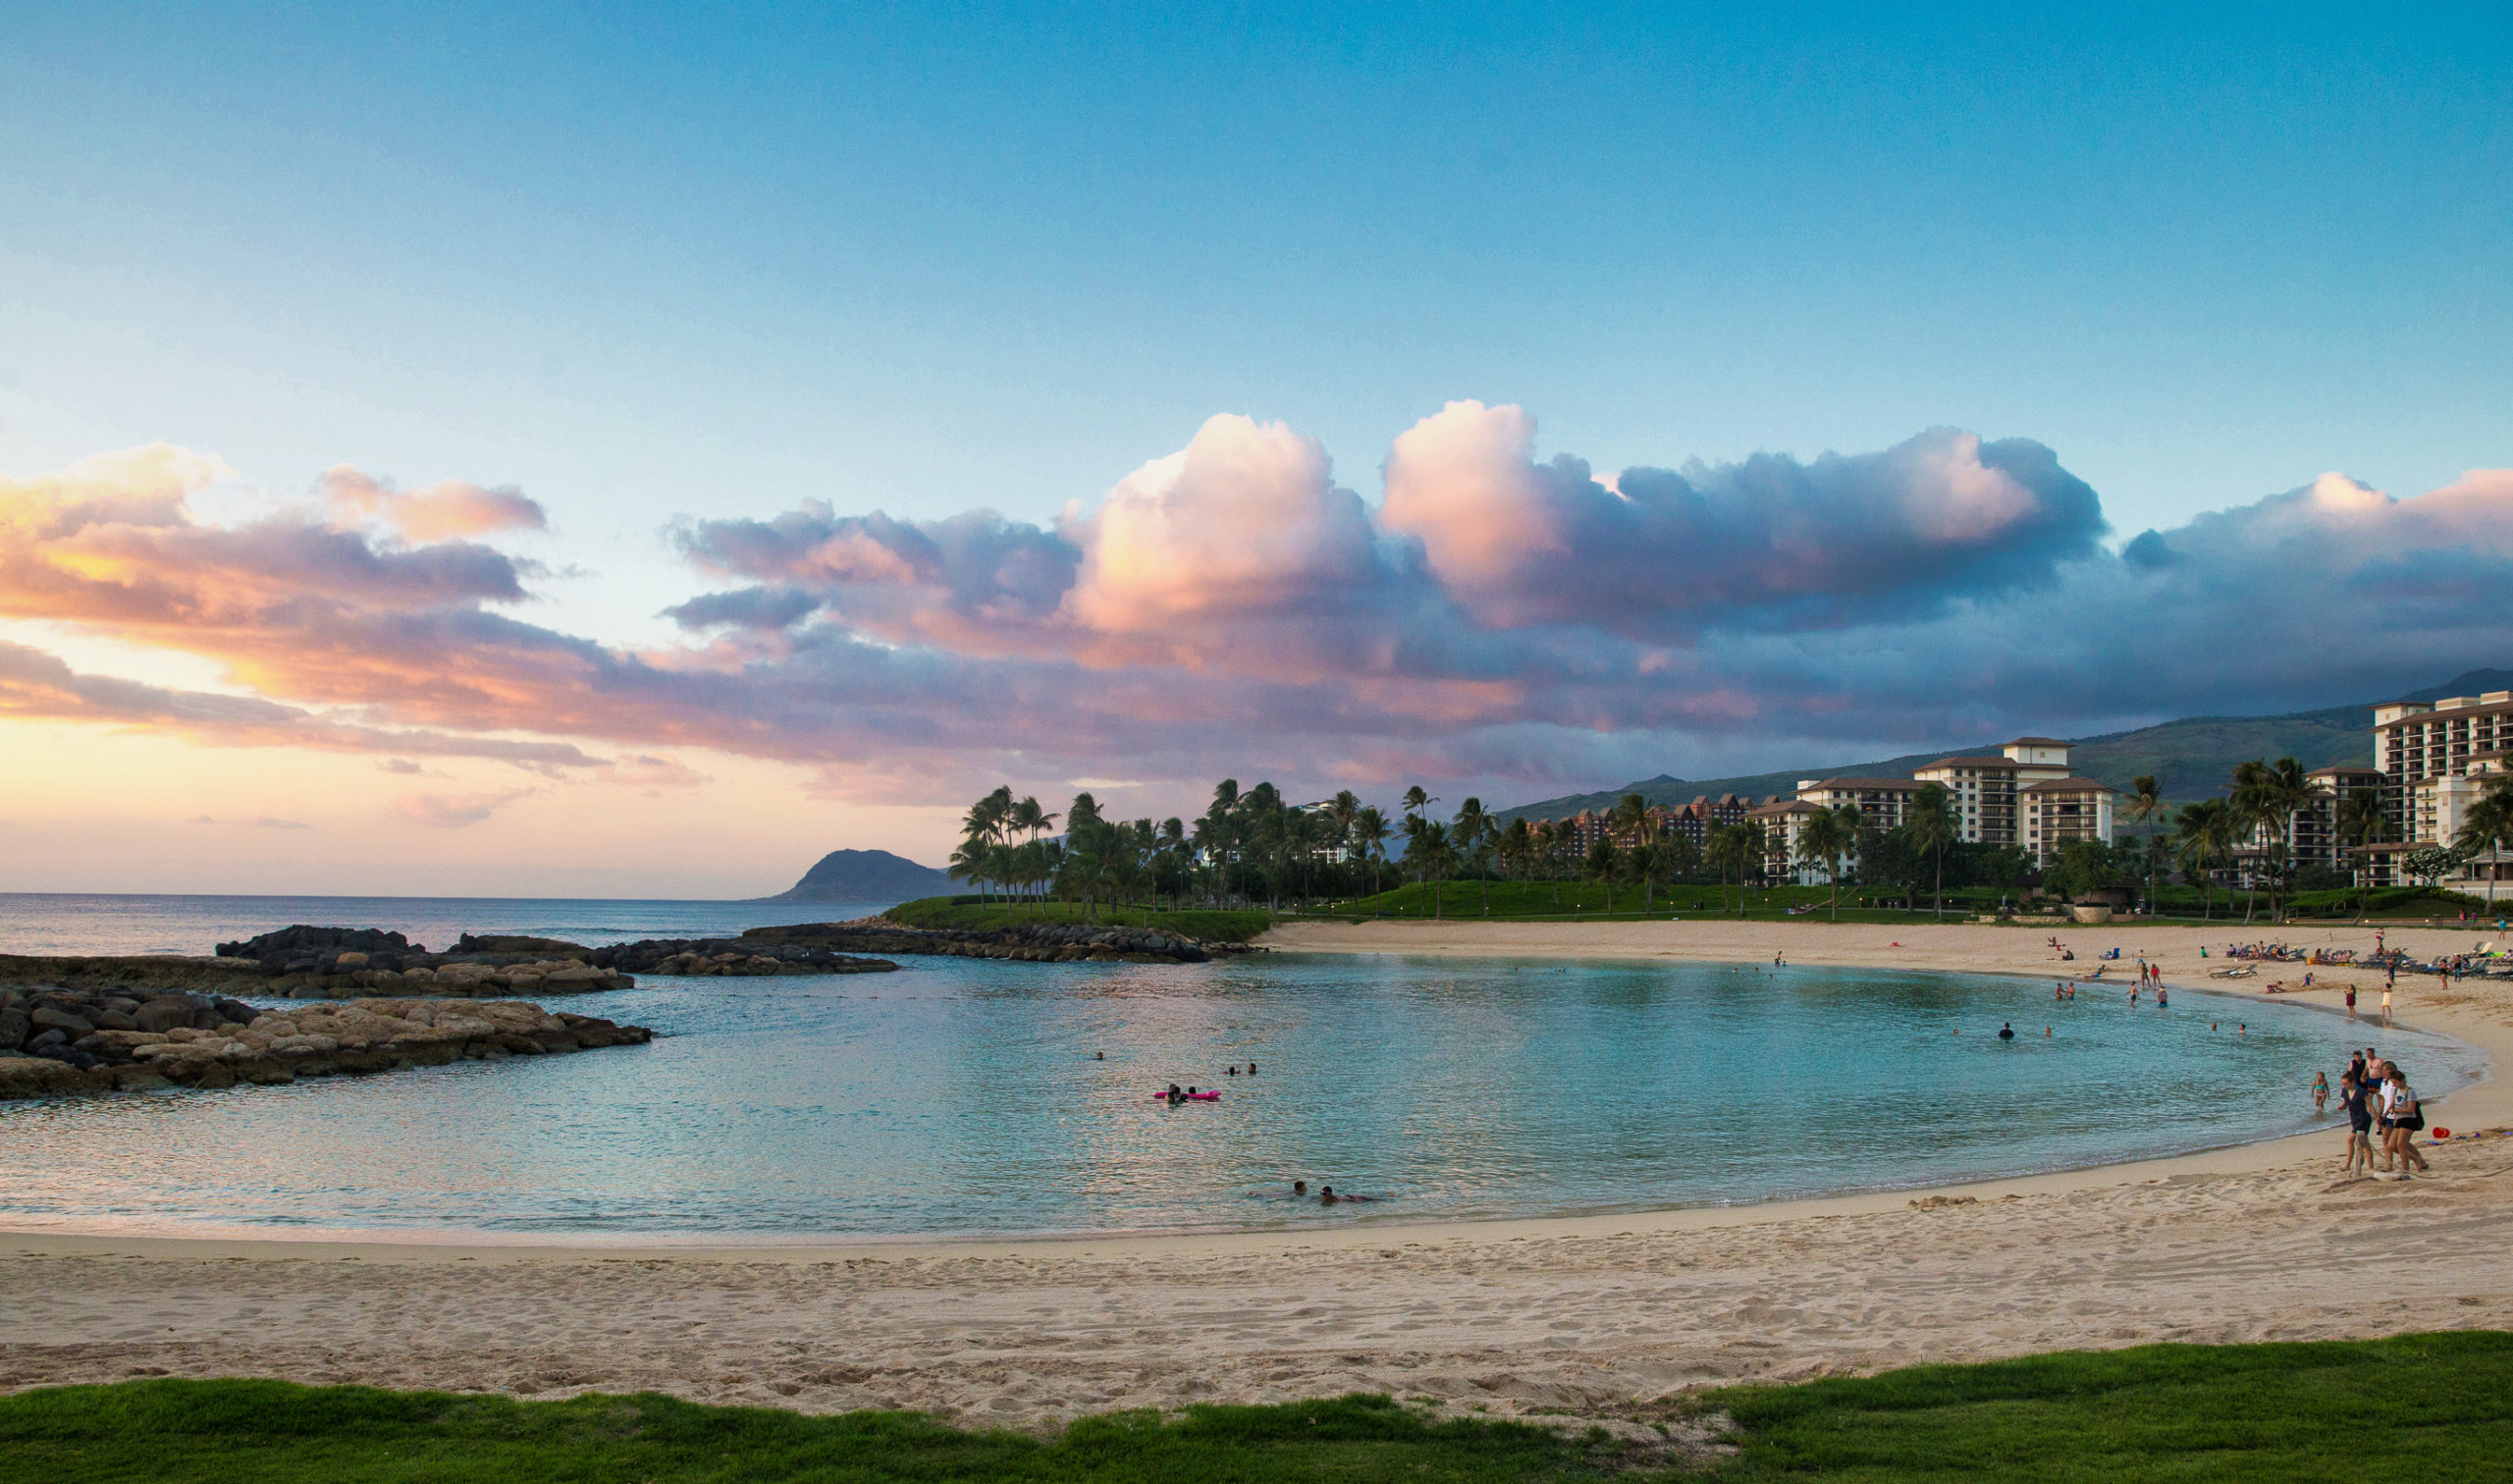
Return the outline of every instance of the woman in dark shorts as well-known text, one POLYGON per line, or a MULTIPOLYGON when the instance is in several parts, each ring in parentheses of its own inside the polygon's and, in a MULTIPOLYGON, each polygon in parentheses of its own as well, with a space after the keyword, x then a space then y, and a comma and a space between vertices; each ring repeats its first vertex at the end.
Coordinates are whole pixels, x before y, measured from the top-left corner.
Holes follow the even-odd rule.
POLYGON ((2413 1145, 2413 1135, 2426 1127, 2421 1104, 2403 1070, 2394 1062, 2388 1064, 2382 1103, 2383 1115, 2385 1170, 2395 1156, 2399 1162, 2399 1175, 2405 1179, 2412 1164, 2421 1172, 2429 1169, 2428 1163, 2413 1145))
POLYGON ((2370 1137, 2373 1120, 2368 1103, 2368 1088, 2354 1076, 2352 1067, 2350 1074, 2342 1076, 2339 1091, 2341 1105, 2349 1120, 2345 1162, 2341 1173, 2353 1174, 2361 1167, 2370 1173, 2372 1169, 2373 1153, 2370 1137))

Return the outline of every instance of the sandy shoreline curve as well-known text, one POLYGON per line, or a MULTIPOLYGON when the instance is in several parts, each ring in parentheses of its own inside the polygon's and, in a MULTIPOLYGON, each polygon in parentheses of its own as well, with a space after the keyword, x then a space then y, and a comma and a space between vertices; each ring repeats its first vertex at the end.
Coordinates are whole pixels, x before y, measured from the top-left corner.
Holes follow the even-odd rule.
MULTIPOLYGON (((631 1388, 813 1410, 908 1405, 975 1421, 1036 1426, 1109 1407, 1285 1399, 1363 1389, 1490 1409, 1609 1415, 1692 1385, 2168 1339, 2308 1338, 2513 1323, 2513 1138, 2432 1150, 2433 1178, 2400 1183, 2336 1178, 2337 1133, 2327 1132, 2162 1159, 1950 1187, 1732 1206, 1479 1221, 1381 1220, 1325 1230, 867 1243, 478 1242, 380 1234, 270 1237, 0 1231, 0 1389, 140 1374, 259 1375, 548 1395, 631 1388)), ((2272 965, 2238 987, 2206 980, 2198 946, 2272 937, 2297 946, 2371 947, 2372 928, 1750 924, 1297 923, 1263 940, 1280 950, 1474 956, 1793 963, 2085 978, 2110 945, 2163 964, 2172 986, 2251 990, 2303 968, 2272 965), (2078 957, 2059 965, 2043 939, 2055 932, 2078 957)), ((2432 1121, 2464 1130, 2513 1125, 2513 984, 2401 982, 2398 1020, 2481 1047, 2494 1062, 2485 1080, 2433 1106, 2432 1121)), ((2492 930, 2400 929, 2387 938, 2419 956, 2470 949, 2492 930)), ((2307 1002, 2333 1006, 2350 979, 2378 1005, 2379 975, 2319 969, 2307 1002)))

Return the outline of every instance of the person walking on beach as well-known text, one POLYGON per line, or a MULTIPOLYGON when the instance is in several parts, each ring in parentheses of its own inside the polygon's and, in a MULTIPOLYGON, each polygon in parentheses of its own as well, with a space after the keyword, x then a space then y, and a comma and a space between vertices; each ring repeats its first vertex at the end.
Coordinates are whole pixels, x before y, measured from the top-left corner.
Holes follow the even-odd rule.
POLYGON ((2368 1090, 2352 1067, 2342 1078, 2340 1086, 2341 1106, 2350 1121, 2342 1174, 2353 1175, 2360 1169, 2369 1174, 2373 1172, 2373 1152, 2370 1136, 2373 1120, 2368 1101, 2368 1090))
POLYGON ((2389 1028, 2391 1024, 2392 1004, 2392 991, 2389 987, 2385 987, 2381 1000, 2380 1011, 2383 1024, 2385 1028, 2389 1028))
MULTIPOLYGON (((2383 1103, 2386 1156, 2396 1154, 2400 1164, 2399 1177, 2408 1179, 2408 1166, 2413 1163, 2418 1172, 2427 1172, 2430 1166, 2413 1144, 2413 1136, 2426 1126, 2418 1098, 2403 1070, 2394 1063, 2389 1066, 2383 1091, 2383 1103)), ((2387 1156, 2384 1169, 2390 1168, 2387 1156)))

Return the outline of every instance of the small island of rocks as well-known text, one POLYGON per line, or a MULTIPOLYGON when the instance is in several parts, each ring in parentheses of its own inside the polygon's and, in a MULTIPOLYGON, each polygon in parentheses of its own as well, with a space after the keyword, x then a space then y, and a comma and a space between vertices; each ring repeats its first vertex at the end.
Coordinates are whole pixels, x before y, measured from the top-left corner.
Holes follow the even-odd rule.
POLYGON ((525 1001, 458 1005, 424 999, 373 999, 266 1011, 231 998, 189 993, 155 993, 108 989, 0 989, 0 1100, 171 1087, 219 1088, 241 1083, 276 1085, 308 1078, 388 1071, 470 1059, 493 1060, 647 1043, 652 1031, 596 1018, 550 1012, 525 1001))

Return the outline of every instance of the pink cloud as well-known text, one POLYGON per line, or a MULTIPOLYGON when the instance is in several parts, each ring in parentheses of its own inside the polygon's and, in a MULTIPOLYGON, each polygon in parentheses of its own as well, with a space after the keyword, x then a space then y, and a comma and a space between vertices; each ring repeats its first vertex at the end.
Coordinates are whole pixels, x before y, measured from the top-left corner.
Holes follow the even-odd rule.
POLYGON ((319 483, 334 506, 347 514, 379 518, 408 542, 421 544, 513 529, 547 529, 546 515, 540 504, 512 487, 486 488, 458 480, 448 480, 403 493, 345 462, 326 471, 319 483))
POLYGON ((388 813, 405 822, 438 828, 460 828, 486 822, 498 809, 538 792, 532 789, 512 789, 452 795, 428 793, 399 795, 387 805, 388 813))
MULTIPOLYGON (((705 781, 677 753, 706 748, 799 765, 823 793, 898 802, 957 799, 1003 776, 1177 779, 1230 772, 1348 783, 1406 769, 1442 777, 1576 779, 1668 767, 1667 750, 1733 737, 1956 738, 2169 707, 2213 710, 2513 651, 2513 474, 2485 471, 2412 501, 2330 480, 2102 550, 2100 504, 2040 446, 1939 430, 1873 453, 1627 471, 1603 482, 1574 458, 1535 459, 1533 422, 1518 409, 1457 402, 1397 439, 1382 510, 1336 485, 1324 450, 1283 425, 1222 417, 1050 529, 981 510, 931 522, 840 514, 817 501, 770 518, 689 522, 673 537, 696 567, 729 584, 676 610, 689 638, 634 653, 507 615, 531 568, 458 537, 423 545, 293 515, 223 527, 194 519, 185 498, 227 474, 208 456, 152 449, 0 487, 0 613, 211 658, 245 695, 176 691, 76 672, 39 651, 0 644, 0 713, 176 732, 218 745, 349 749, 403 761, 466 756, 656 790, 705 781), (2267 621, 2336 637, 2287 657, 2220 643, 2267 621)), ((397 814, 453 828, 509 802, 502 795, 414 793, 397 814)))

